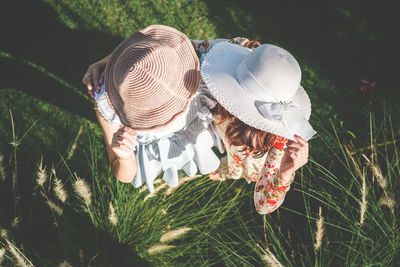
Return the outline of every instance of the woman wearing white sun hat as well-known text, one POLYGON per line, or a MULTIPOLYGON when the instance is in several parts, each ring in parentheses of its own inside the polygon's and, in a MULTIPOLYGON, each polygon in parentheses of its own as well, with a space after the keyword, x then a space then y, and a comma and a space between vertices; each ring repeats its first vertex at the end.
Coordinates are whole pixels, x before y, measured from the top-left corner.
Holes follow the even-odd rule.
POLYGON ((219 169, 211 175, 211 179, 239 178, 243 177, 249 181, 255 181, 254 203, 258 212, 262 214, 269 213, 278 208, 282 203, 294 177, 294 172, 308 161, 308 140, 316 133, 308 122, 311 112, 311 105, 308 95, 300 84, 301 78, 301 69, 295 58, 287 50, 271 44, 263 44, 253 50, 227 42, 221 42, 214 45, 203 58, 200 70, 202 79, 209 92, 209 107, 213 115, 215 128, 222 140, 227 151, 227 158, 222 163, 219 169))

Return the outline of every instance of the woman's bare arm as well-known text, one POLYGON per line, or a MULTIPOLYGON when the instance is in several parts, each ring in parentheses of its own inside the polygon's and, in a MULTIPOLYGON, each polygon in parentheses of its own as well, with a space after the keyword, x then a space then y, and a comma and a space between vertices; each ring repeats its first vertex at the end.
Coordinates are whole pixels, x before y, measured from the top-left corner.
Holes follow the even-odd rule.
POLYGON ((95 101, 95 109, 97 118, 101 127, 103 131, 105 141, 109 160, 111 166, 112 172, 116 178, 121 182, 127 183, 132 181, 136 175, 137 168, 134 153, 136 142, 135 138, 136 134, 133 130, 127 127, 121 127, 112 124, 107 121, 100 113, 97 108, 97 104, 95 101))

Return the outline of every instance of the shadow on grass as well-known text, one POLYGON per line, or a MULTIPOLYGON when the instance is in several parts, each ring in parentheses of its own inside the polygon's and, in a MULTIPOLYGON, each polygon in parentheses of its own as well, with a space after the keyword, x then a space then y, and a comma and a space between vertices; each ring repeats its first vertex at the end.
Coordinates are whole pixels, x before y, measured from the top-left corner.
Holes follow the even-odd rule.
MULTIPOLYGON (((295 1, 251 0, 247 1, 235 0, 226 0, 216 1, 206 0, 211 18, 215 24, 219 36, 229 38, 236 36, 242 36, 261 41, 263 43, 273 43, 281 46, 292 52, 298 60, 303 70, 303 82, 313 101, 314 107, 318 105, 315 100, 334 107, 340 118, 351 123, 354 129, 364 129, 360 118, 370 111, 367 103, 366 96, 360 93, 360 79, 367 79, 377 81, 377 85, 373 96, 376 102, 386 101, 396 103, 399 98, 396 79, 398 71, 397 63, 400 59, 399 44, 399 39, 395 37, 400 20, 400 5, 395 1, 387 1, 383 3, 375 1, 313 1, 295 1), (312 78, 316 71, 320 78, 312 78), (327 84, 334 85, 333 89, 329 90, 327 84), (306 66, 308 70, 304 71, 306 66)), ((317 118, 322 120, 327 118, 317 118)))
MULTIPOLYGON (((32 62, 44 68, 79 90, 86 94, 85 86, 81 83, 81 79, 90 64, 110 53, 120 40, 107 34, 91 31, 71 30, 60 23, 56 14, 49 5, 37 0, 23 2, 15 1, 7 1, 6 5, 1 10, 0 20, 2 25, 2 40, 0 49, 14 56, 17 59, 0 58, 0 66, 2 70, 2 76, 6 78, 0 80, 0 88, 16 88, 71 112, 95 121, 95 115, 89 101, 80 95, 71 91, 71 89, 49 77, 46 73, 42 73, 19 60, 26 60, 32 62)), ((79 17, 75 16, 74 20, 79 21, 79 17)), ((65 6, 65 10, 69 9, 65 6)))
POLYGON ((399 42, 394 34, 400 21, 399 9, 400 5, 393 1, 389 1, 384 4, 376 1, 365 1, 362 5, 357 1, 292 1, 252 0, 246 1, 232 0, 212 1, 206 0, 213 20, 217 23, 217 28, 220 36, 228 37, 235 36, 247 36, 258 39, 262 42, 270 42, 280 44, 291 51, 302 60, 311 61, 318 64, 319 69, 323 74, 336 83, 347 82, 362 77, 375 79, 382 83, 382 88, 389 87, 394 84, 393 77, 397 70, 395 58, 399 58, 398 48, 399 42))
MULTIPOLYGON (((50 208, 46 206, 45 200, 40 196, 33 196, 32 203, 33 203, 28 212, 22 213, 20 223, 14 231, 9 231, 11 234, 8 238, 16 241, 18 246, 22 243, 24 248, 24 252, 33 263, 38 266, 56 266, 66 260, 74 266, 152 266, 152 264, 141 258, 127 245, 121 244, 107 233, 94 227, 90 220, 81 214, 77 213, 69 208, 65 208, 61 217, 51 213, 50 208), (56 220, 52 219, 53 215, 56 220)), ((0 193, 2 202, 0 216, 2 227, 10 228, 1 217, 6 217, 7 212, 4 203, 12 204, 13 193, 7 190, 3 183, 0 189, 0 193)), ((19 204, 20 208, 25 208, 27 199, 23 198, 19 204)))

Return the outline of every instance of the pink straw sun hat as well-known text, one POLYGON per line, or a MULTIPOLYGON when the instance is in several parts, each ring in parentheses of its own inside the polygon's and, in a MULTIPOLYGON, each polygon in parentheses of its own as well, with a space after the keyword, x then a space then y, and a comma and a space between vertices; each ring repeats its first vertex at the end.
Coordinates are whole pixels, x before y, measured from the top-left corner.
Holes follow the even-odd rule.
POLYGON ((108 102, 123 124, 140 131, 153 130, 167 125, 186 111, 191 100, 197 90, 200 78, 198 58, 190 41, 186 35, 171 27, 160 25, 153 25, 134 33, 126 39, 113 51, 105 70, 105 89, 108 102))

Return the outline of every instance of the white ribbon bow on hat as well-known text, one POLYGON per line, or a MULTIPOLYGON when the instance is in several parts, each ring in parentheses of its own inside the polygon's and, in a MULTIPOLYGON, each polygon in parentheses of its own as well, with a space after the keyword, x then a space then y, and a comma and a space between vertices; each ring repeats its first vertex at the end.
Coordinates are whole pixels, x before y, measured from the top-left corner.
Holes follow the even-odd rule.
POLYGON ((303 110, 298 106, 292 102, 273 102, 255 101, 255 105, 258 111, 266 118, 273 121, 282 122, 284 126, 291 134, 300 136, 307 141, 316 133, 312 127, 307 120, 303 110))

